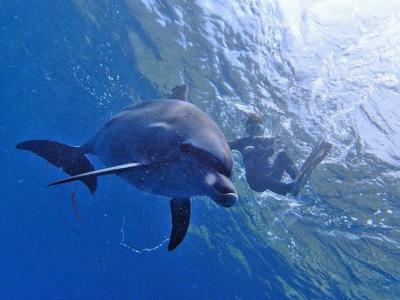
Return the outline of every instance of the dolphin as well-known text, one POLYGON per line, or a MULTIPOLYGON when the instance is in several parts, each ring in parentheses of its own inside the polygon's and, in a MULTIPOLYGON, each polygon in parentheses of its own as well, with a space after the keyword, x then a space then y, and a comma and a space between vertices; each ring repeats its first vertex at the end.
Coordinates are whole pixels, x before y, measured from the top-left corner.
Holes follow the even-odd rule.
POLYGON ((188 86, 182 85, 174 88, 166 99, 149 100, 128 106, 105 123, 103 127, 94 136, 81 146, 72 146, 50 140, 31 140, 20 143, 15 148, 33 152, 57 167, 61 167, 70 177, 52 183, 48 186, 79 180, 87 186, 92 194, 96 191, 97 177, 114 173, 142 191, 170 197, 170 206, 172 218, 172 228, 168 248, 169 252, 174 249, 183 241, 189 226, 191 209, 191 196, 207 196, 223 207, 232 207, 238 199, 237 191, 230 180, 233 166, 233 158, 226 139, 217 125, 207 114, 188 101, 188 86), (107 168, 95 170, 87 155, 97 155, 107 168))

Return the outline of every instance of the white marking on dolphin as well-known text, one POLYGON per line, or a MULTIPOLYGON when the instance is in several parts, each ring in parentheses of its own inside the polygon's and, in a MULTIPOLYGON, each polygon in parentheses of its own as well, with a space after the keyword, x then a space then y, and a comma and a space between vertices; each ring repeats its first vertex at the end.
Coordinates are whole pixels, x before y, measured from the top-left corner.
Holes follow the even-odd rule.
POLYGON ((97 188, 97 176, 116 174, 142 191, 171 197, 172 230, 168 250, 174 250, 185 237, 190 222, 191 196, 208 196, 221 206, 230 207, 238 200, 237 192, 230 179, 233 166, 233 158, 226 140, 218 126, 206 113, 187 101, 188 90, 186 85, 174 87, 168 99, 151 100, 129 106, 106 122, 97 134, 86 143, 76 147, 48 140, 33 140, 20 143, 16 148, 34 152, 54 165, 63 169, 71 177, 49 184, 54 185, 79 180, 85 184, 93 194, 97 188), (95 170, 86 154, 97 155, 107 168, 95 170))

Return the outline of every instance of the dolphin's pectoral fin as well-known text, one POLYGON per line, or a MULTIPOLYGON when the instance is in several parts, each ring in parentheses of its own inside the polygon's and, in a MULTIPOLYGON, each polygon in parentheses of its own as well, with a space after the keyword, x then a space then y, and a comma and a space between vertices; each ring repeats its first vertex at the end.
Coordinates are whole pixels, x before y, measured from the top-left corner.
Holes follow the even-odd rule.
POLYGON ((187 85, 185 84, 183 85, 175 86, 171 91, 170 95, 167 97, 170 99, 180 100, 184 101, 188 101, 188 97, 189 89, 187 85))
POLYGON ((171 211, 172 219, 172 228, 168 247, 168 251, 174 250, 183 240, 187 232, 190 222, 191 202, 190 198, 173 198, 170 202, 171 211))
POLYGON ((131 170, 131 169, 146 165, 146 163, 142 163, 136 162, 138 163, 130 163, 116 166, 97 170, 80 174, 71 177, 58 181, 51 183, 47 186, 52 186, 60 184, 74 181, 79 180, 92 176, 102 176, 110 174, 118 174, 125 171, 131 170))

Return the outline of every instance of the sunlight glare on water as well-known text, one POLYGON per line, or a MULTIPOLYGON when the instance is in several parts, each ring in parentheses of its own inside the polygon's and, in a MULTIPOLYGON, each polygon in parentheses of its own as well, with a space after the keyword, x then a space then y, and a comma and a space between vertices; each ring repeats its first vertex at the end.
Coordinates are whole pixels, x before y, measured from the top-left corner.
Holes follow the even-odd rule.
POLYGON ((391 164, 399 165, 400 149, 400 109, 399 92, 400 60, 400 3, 395 1, 290 1, 291 5, 287 6, 282 3, 281 8, 285 33, 284 43, 294 69, 302 74, 298 78, 298 84, 310 92, 308 100, 293 108, 301 108, 309 131, 317 130, 314 125, 319 122, 330 138, 344 144, 350 139, 358 139, 363 150, 391 164))

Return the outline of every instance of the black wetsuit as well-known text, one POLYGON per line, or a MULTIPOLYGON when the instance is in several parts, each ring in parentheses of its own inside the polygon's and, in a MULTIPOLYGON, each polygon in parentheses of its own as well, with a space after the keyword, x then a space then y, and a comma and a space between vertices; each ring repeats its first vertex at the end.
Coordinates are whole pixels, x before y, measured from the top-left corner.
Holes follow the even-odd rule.
POLYGON ((255 191, 262 192, 268 189, 281 195, 285 195, 292 190, 292 184, 281 182, 284 171, 294 180, 298 174, 298 170, 288 155, 284 152, 280 151, 274 161, 271 163, 271 158, 275 151, 274 143, 274 139, 262 136, 248 136, 229 143, 230 149, 242 152, 245 168, 247 181, 250 187, 255 191))

